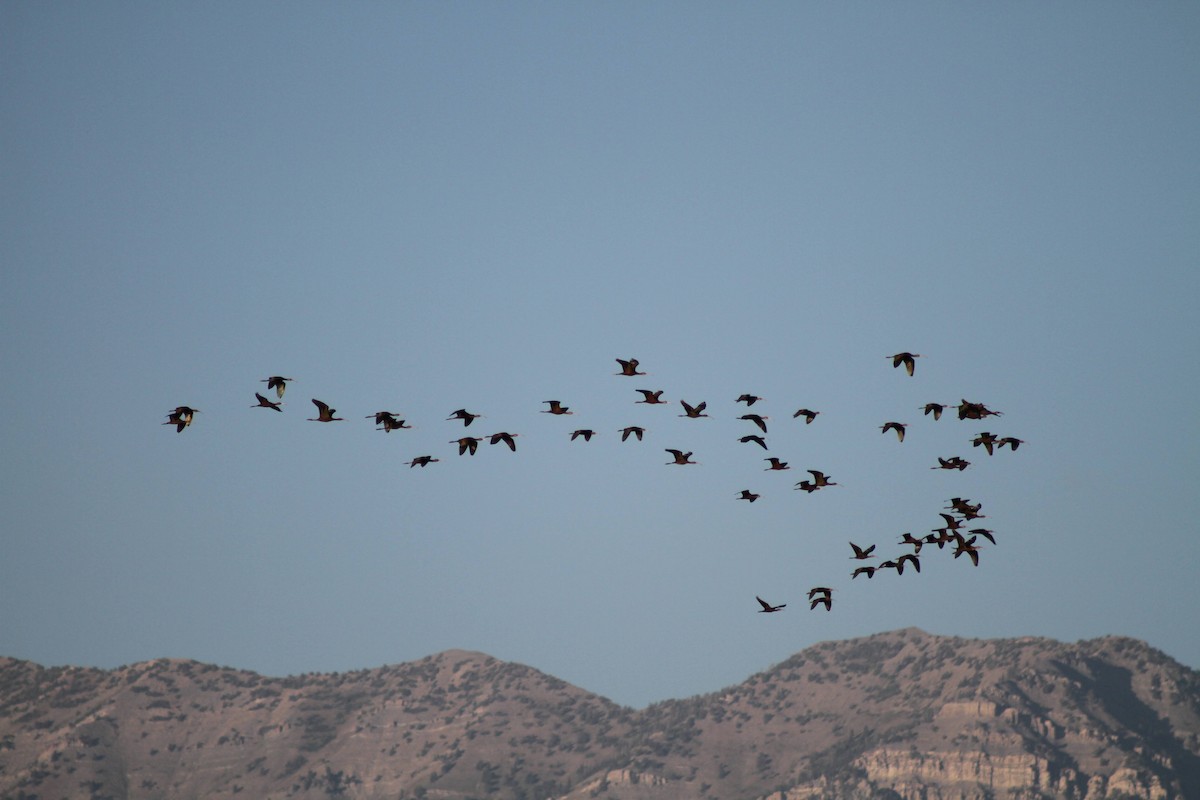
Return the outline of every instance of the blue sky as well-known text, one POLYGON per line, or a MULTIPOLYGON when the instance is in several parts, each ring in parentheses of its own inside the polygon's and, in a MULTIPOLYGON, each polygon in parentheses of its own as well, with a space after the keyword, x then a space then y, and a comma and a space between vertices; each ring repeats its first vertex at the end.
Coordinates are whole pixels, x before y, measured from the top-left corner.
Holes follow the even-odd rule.
POLYGON ((1193 4, 557 3, 12 4, 0 6, 0 269, 0 451, 0 653, 50 664, 118 665, 168 655, 281 674, 376 667, 459 646, 522 662, 631 706, 720 689, 813 643, 907 626, 967 637, 1131 635, 1200 666, 1197 515, 1200 255, 1200 10, 1193 4), (974 568, 935 550, 920 573, 851 580, 850 540, 899 556, 902 532, 928 533, 950 496, 980 501, 998 541, 974 568), (519 433, 517 453, 486 445, 471 459, 454 453, 463 426, 444 418, 460 406, 486 415, 467 431, 519 433), (966 398, 1005 412, 983 424, 922 417, 920 405, 966 398), (753 430, 735 397, 761 394, 771 452, 736 441, 753 430), (249 407, 271 374, 293 376, 282 414, 249 407), (969 442, 983 429, 1027 442, 989 458, 969 442), (382 434, 364 416, 385 408, 402 413, 415 429, 382 434), (812 467, 841 484, 811 495, 791 489, 812 467), (833 611, 809 612, 804 595, 815 584, 835 587, 833 611), (202 411, 182 435, 159 423, 181 403, 202 411), (911 379, 884 358, 902 349, 923 354, 911 379), (346 422, 311 424, 314 396, 332 404, 346 422), (678 400, 708 401, 709 419, 680 419, 678 400), (928 469, 954 453, 973 462, 962 474, 928 469), (638 388, 662 389, 671 406, 636 405, 638 388), (694 451, 697 466, 666 466, 668 446, 694 451), (615 359, 632 357, 651 375, 618 378, 615 359), (789 605, 783 614, 758 615, 754 595, 789 605), (648 427, 644 443, 619 442, 618 427, 648 427), (910 424, 904 444, 878 428, 892 419, 910 424), (540 413, 549 398, 572 407, 569 418, 540 413), (811 426, 791 417, 801 405, 823 411, 811 426), (600 431, 590 443, 567 441, 577 426, 600 431), (424 452, 442 459, 424 470, 404 465, 424 452), (744 487, 764 495, 753 506, 735 498, 744 487), (794 469, 764 472, 772 453, 794 469))

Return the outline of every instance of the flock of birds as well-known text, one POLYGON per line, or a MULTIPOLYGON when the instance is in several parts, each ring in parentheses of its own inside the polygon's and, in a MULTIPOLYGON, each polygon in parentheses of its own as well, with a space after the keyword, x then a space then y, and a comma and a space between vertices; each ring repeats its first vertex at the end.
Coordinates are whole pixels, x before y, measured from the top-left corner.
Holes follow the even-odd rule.
MULTIPOLYGON (((920 573, 922 548, 934 545, 940 550, 952 544, 954 559, 965 555, 975 567, 979 565, 980 539, 996 544, 993 529, 971 526, 984 517, 981 503, 954 496, 939 514, 944 524, 919 537, 905 531, 898 543, 912 549, 877 563, 864 563, 876 558, 876 544, 865 545, 849 542, 856 566, 851 573, 851 580, 863 576, 869 579, 889 568, 901 576, 907 567, 920 573)), ((979 421, 1002 414, 965 398, 957 405, 929 402, 922 407, 924 414, 937 422, 948 408, 955 408, 959 420, 979 421)), ((460 456, 474 456, 481 443, 503 444, 515 453, 519 434, 502 431, 482 436, 465 435, 450 441, 460 456)), ((767 417, 748 410, 764 398, 751 394, 742 394, 735 400, 748 408, 738 419, 751 423, 759 432, 741 436, 738 442, 757 445, 766 450, 767 417)), ((272 400, 261 392, 255 392, 256 404, 250 407, 283 412, 282 399, 292 378, 276 375, 261 380, 278 400, 272 400)), ((982 447, 989 457, 1004 446, 1015 452, 1024 440, 985 431, 972 438, 972 447, 982 447)), ((377 430, 388 432, 413 428, 398 412, 378 411, 365 417, 374 420, 377 430)), ((838 486, 825 472, 809 468, 810 477, 796 482, 794 489, 810 493, 838 486)), ((165 425, 173 426, 179 434, 190 427, 199 409, 180 405, 168 412, 165 425)), ((808 591, 810 611, 820 606, 831 611, 833 588, 819 585, 808 591)), ((344 421, 328 403, 312 398, 318 414, 306 421, 326 423, 344 421)), ((903 367, 908 376, 914 376, 917 353, 903 352, 888 356, 894 368, 903 367)), ((971 463, 956 455, 938 458, 932 469, 963 471, 971 463)), ((683 418, 707 418, 707 402, 692 404, 680 399, 683 418)), ((465 429, 484 416, 461 408, 451 412, 445 421, 461 421, 465 429)), ((638 404, 666 405, 662 390, 638 389, 638 404)), ((645 376, 637 359, 618 359, 620 377, 645 376)), ((694 465, 693 452, 674 448, 663 449, 673 458, 666 465, 694 465)), ((907 425, 890 419, 879 426, 884 436, 893 432, 899 442, 904 442, 907 425)), ((561 400, 546 400, 542 412, 560 417, 574 414, 561 400)), ((619 429, 621 441, 642 440, 647 428, 633 424, 619 429)), ((821 412, 800 407, 791 417, 812 425, 821 412)), ((776 613, 787 607, 787 603, 773 604, 756 595, 760 613, 776 613)), ((404 463, 410 467, 426 467, 441 460, 427 453, 404 463)), ((570 431, 570 440, 590 441, 597 432, 589 427, 570 431)), ((789 463, 768 455, 766 471, 790 470, 789 463)), ((761 495, 745 488, 735 498, 754 503, 761 495)))

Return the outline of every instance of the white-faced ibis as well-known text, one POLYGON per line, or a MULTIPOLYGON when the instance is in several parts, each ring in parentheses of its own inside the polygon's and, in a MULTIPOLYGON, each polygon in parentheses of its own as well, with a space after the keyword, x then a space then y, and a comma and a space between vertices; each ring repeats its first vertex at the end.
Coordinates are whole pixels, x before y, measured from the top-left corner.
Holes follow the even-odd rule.
POLYGON ((942 413, 948 405, 931 402, 925 404, 923 407, 924 414, 927 416, 932 414, 933 418, 935 421, 939 420, 942 413))
POLYGON ((577 429, 570 434, 570 440, 574 440, 579 437, 581 437, 586 441, 590 441, 591 437, 595 435, 595 431, 590 429, 577 429))
POLYGON ((890 421, 881 426, 881 431, 885 434, 890 430, 896 431, 895 432, 900 443, 904 441, 906 427, 906 424, 893 421, 890 421))
POLYGON ((770 418, 757 414, 751 413, 740 416, 739 419, 753 422, 763 433, 767 433, 766 420, 770 418))
POLYGON ((706 402, 701 402, 694 407, 685 401, 680 400, 681 405, 686 413, 678 416, 691 418, 708 417, 708 414, 703 413, 706 407, 706 402))
POLYGON ((948 459, 937 457, 939 465, 931 468, 932 469, 958 470, 961 471, 966 469, 971 463, 957 456, 954 456, 948 459))
POLYGON ((834 486, 838 484, 829 480, 827 476, 821 471, 809 469, 811 470, 807 470, 813 477, 813 483, 818 487, 834 486))
POLYGON ((177 433, 180 433, 192 423, 193 415, 199 410, 186 406, 179 406, 167 414, 167 421, 161 424, 175 426, 177 433))
POLYGON ((786 604, 772 605, 763 600, 761 597, 756 596, 756 599, 761 606, 760 613, 767 613, 776 612, 786 607, 786 604))
POLYGON ((694 454, 691 452, 686 452, 676 449, 668 448, 664 450, 672 455, 674 460, 666 463, 671 464, 675 464, 679 465, 694 464, 699 463, 688 459, 694 454))
POLYGON ((255 396, 258 402, 253 408, 267 408, 282 412, 281 403, 272 401, 256 391, 255 396))
POLYGON ((750 434, 739 438, 739 442, 744 443, 755 443, 762 447, 764 450, 769 449, 763 436, 750 434))
POLYGON ((808 596, 810 603, 810 610, 814 610, 819 605, 824 605, 827 611, 831 610, 832 598, 832 589, 825 587, 815 587, 809 591, 808 596))
POLYGON ((992 530, 984 528, 973 528, 968 530, 968 533, 971 534, 973 539, 977 536, 982 536, 988 540, 991 544, 995 545, 996 541, 994 537, 994 533, 992 530))
POLYGON ((820 489, 821 487, 808 480, 803 480, 796 483, 794 488, 797 490, 802 490, 807 493, 811 493, 820 489))
POLYGON ((914 375, 915 365, 915 359, 921 357, 919 353, 901 352, 888 357, 893 361, 893 367, 898 368, 903 364, 909 376, 914 375))
POLYGON ((667 402, 661 398, 663 390, 654 391, 650 390, 639 389, 638 392, 642 394, 644 399, 637 401, 637 403, 652 404, 663 404, 667 402))
POLYGON ((853 570, 852 575, 852 579, 857 577, 861 574, 865 574, 868 579, 872 578, 878 568, 874 566, 862 566, 853 570))
POLYGON ((906 562, 911 564, 915 570, 919 573, 921 569, 919 559, 916 554, 904 554, 895 560, 895 568, 898 574, 903 574, 906 562))
POLYGON ((865 548, 859 546, 851 541, 849 543, 855 554, 850 558, 857 560, 864 560, 877 557, 872 554, 876 548, 876 545, 871 545, 865 548))
POLYGON ((617 373, 618 375, 631 376, 645 375, 648 373, 636 371, 640 361, 632 358, 627 360, 617 358, 616 360, 621 367, 621 372, 617 373))
POLYGON ((451 413, 447 420, 459 419, 463 421, 465 427, 471 425, 474 420, 481 417, 483 415, 470 413, 464 409, 459 409, 451 413))
POLYGON ((311 400, 318 410, 318 418, 310 418, 306 421, 332 422, 333 421, 343 421, 343 418, 338 418, 334 416, 337 410, 332 408, 327 404, 315 398, 311 400))
POLYGON ((458 445, 460 456, 468 453, 473 456, 476 452, 481 438, 469 437, 462 437, 449 443, 458 445))
POLYGON ((1016 451, 1020 444, 1024 443, 1023 441, 1014 437, 1004 437, 996 440, 997 449, 1008 445, 1012 451, 1016 451))
POLYGON ((794 413, 793 417, 796 418, 803 416, 805 419, 806 424, 811 424, 816 417, 820 414, 820 412, 811 410, 806 408, 801 408, 794 413))
POLYGON ((744 393, 739 396, 735 402, 744 402, 748 407, 754 405, 754 403, 764 399, 759 396, 744 393))
POLYGON ((506 432, 498 432, 487 437, 490 445, 495 445, 501 442, 505 443, 511 451, 516 451, 515 438, 520 434, 513 434, 506 432))
POLYGON ((990 416, 999 416, 1003 413, 990 410, 982 403, 971 402, 963 398, 957 408, 957 415, 959 420, 969 419, 976 420, 980 420, 990 416))
POLYGON ((770 457, 763 460, 768 461, 770 465, 765 469, 768 470, 777 471, 790 469, 788 463, 782 461, 776 457, 770 457))
POLYGON ((903 533, 903 535, 900 543, 912 545, 915 553, 919 554, 922 547, 925 542, 923 539, 919 539, 913 536, 910 532, 903 533))
POLYGON ((962 515, 967 519, 986 516, 978 513, 982 507, 982 503, 971 504, 968 499, 959 497, 954 497, 947 501, 951 504, 946 507, 962 515))
POLYGON ((397 416, 396 412, 385 411, 381 411, 366 416, 366 418, 373 418, 377 426, 382 426, 387 420, 395 420, 397 416))
POLYGON ((563 406, 559 400, 551 400, 542 402, 549 404, 550 408, 542 411, 542 413, 548 413, 556 415, 570 415, 574 413, 569 410, 569 407, 563 406))
POLYGON ((286 390, 287 383, 294 379, 281 376, 272 376, 267 379, 263 379, 259 382, 266 382, 268 391, 275 389, 278 398, 282 398, 286 390))
POLYGON ((738 499, 743 499, 748 501, 751 503, 755 502, 761 495, 753 492, 747 489, 743 489, 738 496, 738 499))
POLYGON ((431 463, 437 462, 440 460, 429 455, 424 455, 414 458, 411 462, 406 462, 411 468, 417 466, 424 467, 431 463))
POLYGON ((956 549, 954 555, 955 558, 965 554, 969 557, 974 566, 978 567, 979 559, 979 549, 974 543, 976 538, 973 536, 969 539, 965 540, 960 537, 957 542, 956 549))
POLYGON ((631 434, 635 436, 638 441, 642 441, 646 429, 638 426, 629 426, 620 430, 621 434, 621 441, 626 441, 631 434))
POLYGON ((381 428, 384 432, 389 433, 394 430, 405 429, 411 429, 413 426, 405 424, 406 421, 397 417, 392 417, 390 418, 384 418, 381 423, 381 428))
POLYGON ((977 447, 982 445, 985 449, 989 456, 993 454, 993 447, 997 441, 997 437, 989 432, 981 432, 973 441, 973 446, 977 447))

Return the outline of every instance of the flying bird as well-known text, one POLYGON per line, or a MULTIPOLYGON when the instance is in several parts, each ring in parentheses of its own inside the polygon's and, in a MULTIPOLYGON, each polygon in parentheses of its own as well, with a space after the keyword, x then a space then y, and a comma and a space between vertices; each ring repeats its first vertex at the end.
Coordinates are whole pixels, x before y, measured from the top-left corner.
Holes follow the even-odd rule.
POLYGON ((502 442, 506 444, 512 452, 516 450, 515 439, 520 434, 511 434, 507 432, 501 432, 490 435, 488 438, 489 444, 494 445, 502 442))
POLYGON ((574 413, 569 410, 569 407, 563 406, 559 400, 542 401, 551 407, 541 412, 557 415, 570 415, 574 413))
POLYGON ((900 556, 895 562, 895 568, 898 574, 902 575, 905 567, 906 562, 912 564, 913 568, 919 573, 921 568, 919 559, 917 555, 911 553, 900 556))
POLYGON ((180 433, 192 423, 194 413, 198 413, 198 410, 187 406, 180 406, 167 413, 167 422, 162 423, 163 425, 175 425, 177 433, 180 433))
POLYGON ((807 470, 813 477, 813 483, 819 488, 829 486, 834 486, 838 484, 829 480, 827 476, 821 471, 809 469, 811 470, 807 470))
POLYGON ((1015 452, 1024 441, 1013 437, 1002 437, 1004 438, 997 439, 995 443, 997 448, 1000 448, 1005 446, 1009 446, 1011 450, 1015 452))
POLYGON ((463 409, 459 409, 451 413, 447 420, 459 419, 463 421, 465 427, 470 425, 476 419, 481 417, 483 415, 474 414, 463 409))
POLYGON ((624 360, 619 358, 615 360, 621 365, 621 372, 617 373, 618 375, 631 376, 645 375, 648 373, 636 371, 639 364, 639 360, 635 359, 624 360))
POLYGON ((888 357, 892 359, 894 368, 897 368, 903 364, 909 376, 914 375, 915 363, 915 359, 921 357, 919 353, 901 352, 888 357))
POLYGON ((694 454, 691 452, 686 452, 676 449, 668 448, 664 450, 672 455, 674 459, 672 462, 666 462, 669 464, 675 464, 682 465, 698 463, 689 459, 694 454))
POLYGON ((923 409, 925 416, 932 415, 935 421, 939 420, 941 415, 947 406, 946 404, 941 404, 933 402, 924 404, 923 409))
POLYGON ((987 408, 985 404, 967 401, 964 397, 957 408, 958 420, 970 419, 975 420, 981 420, 989 416, 999 416, 1003 413, 994 411, 987 408))
POLYGON ((864 560, 877 557, 871 554, 876 549, 876 545, 871 545, 865 548, 863 548, 851 541, 849 543, 855 553, 851 558, 857 560, 864 560))
POLYGON ((756 596, 756 599, 762 607, 759 613, 767 613, 776 612, 786 607, 786 604, 772 605, 763 600, 761 597, 756 596))
POLYGON ((989 432, 981 432, 973 441, 973 446, 977 447, 982 445, 985 449, 989 456, 993 454, 993 447, 997 441, 997 437, 989 432))
POLYGON ((311 400, 318 410, 318 418, 310 418, 306 421, 332 422, 333 421, 343 421, 343 418, 338 418, 334 416, 337 410, 332 408, 327 404, 314 398, 311 400))
POLYGON ((574 440, 579 437, 581 437, 586 441, 590 441, 591 436, 595 435, 595 431, 590 429, 577 429, 570 434, 570 440, 574 440))
POLYGON ((770 466, 765 470, 785 470, 790 469, 787 462, 782 461, 776 457, 771 457, 763 460, 770 462, 770 466))
POLYGON ((635 436, 638 441, 642 441, 646 429, 638 426, 629 426, 620 430, 621 434, 621 441, 626 441, 631 434, 635 436))
POLYGON ((754 403, 764 399, 762 397, 744 393, 739 396, 735 402, 744 402, 748 407, 754 405, 754 403))
POLYGON ((810 603, 810 610, 814 610, 819 605, 824 605, 828 612, 831 608, 832 599, 831 595, 832 589, 825 587, 815 587, 809 591, 808 596, 810 603))
POLYGON ((821 488, 807 479, 797 482, 794 488, 797 490, 802 490, 808 493, 811 493, 821 488))
POLYGON ((878 568, 874 566, 862 566, 855 569, 852 573, 852 579, 857 577, 861 574, 865 574, 868 579, 872 578, 878 568))
POLYGON ((890 430, 894 430, 899 441, 903 443, 905 435, 906 424, 890 421, 881 426, 881 431, 885 434, 890 430))
POLYGON ((286 384, 294 379, 281 376, 272 376, 259 382, 266 382, 268 391, 275 389, 278 398, 282 398, 286 390, 286 384))
POLYGON ((765 421, 770 418, 757 414, 751 413, 740 416, 739 419, 753 422, 763 433, 767 433, 767 427, 765 421))
POLYGON ((921 539, 916 538, 909 532, 904 533, 900 543, 912 545, 914 549, 914 553, 919 554, 922 547, 925 542, 921 539))
POLYGON ((377 426, 383 426, 387 420, 394 421, 398 415, 394 412, 386 411, 381 411, 366 416, 365 418, 373 418, 377 426))
POLYGON ((738 496, 738 499, 743 499, 748 501, 751 503, 755 502, 761 495, 753 492, 747 489, 743 489, 738 496))
POLYGON ((410 467, 410 469, 417 466, 424 467, 431 463, 435 463, 441 460, 428 455, 423 455, 415 458, 411 462, 406 462, 410 467))
POLYGON ((695 418, 710 416, 704 412, 706 406, 706 402, 701 402, 695 406, 690 405, 686 401, 680 400, 685 413, 678 416, 682 417, 695 418))
POLYGON ((765 450, 768 449, 765 439, 761 436, 752 434, 740 437, 738 441, 742 443, 748 443, 752 442, 757 444, 765 450))
POLYGON ((402 429, 411 429, 413 426, 405 424, 405 420, 394 417, 389 418, 384 418, 381 423, 383 431, 389 433, 393 430, 402 429))
POLYGON ((475 454, 481 439, 467 436, 449 442, 458 445, 460 456, 468 452, 472 456, 475 454))
POLYGON ((960 471, 965 470, 971 463, 957 456, 954 456, 948 459, 937 457, 939 465, 930 469, 942 469, 949 470, 956 469, 960 471))
POLYGON ((806 408, 801 408, 794 413, 793 417, 796 418, 803 416, 805 419, 806 424, 811 424, 816 417, 820 412, 811 410, 806 408))
POLYGON ((272 401, 261 394, 256 392, 255 395, 258 404, 250 408, 259 408, 257 407, 267 408, 282 412, 281 403, 272 401))
POLYGON ((644 399, 635 402, 637 403, 652 404, 663 404, 667 401, 662 400, 661 397, 663 390, 658 390, 656 391, 639 389, 637 391, 643 395, 644 399))

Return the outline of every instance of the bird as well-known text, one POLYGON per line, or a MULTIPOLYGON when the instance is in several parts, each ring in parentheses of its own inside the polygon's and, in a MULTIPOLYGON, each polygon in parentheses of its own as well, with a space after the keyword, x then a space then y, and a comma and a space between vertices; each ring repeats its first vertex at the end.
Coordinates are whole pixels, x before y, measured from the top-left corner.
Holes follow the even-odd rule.
POLYGON ((984 528, 973 528, 968 530, 968 533, 974 538, 977 536, 982 536, 988 540, 991 544, 995 545, 996 543, 992 530, 984 528))
POLYGON ((804 416, 806 424, 811 424, 813 421, 821 412, 815 411, 805 408, 801 408, 794 413, 793 418, 804 416))
POLYGON ((808 592, 808 598, 810 601, 810 610, 814 610, 819 605, 824 605, 827 611, 831 609, 832 598, 831 595, 832 589, 825 587, 815 587, 808 592))
POLYGON ((282 412, 281 403, 271 401, 261 394, 256 392, 255 396, 258 402, 253 408, 259 408, 257 407, 267 408, 282 412))
POLYGON ((459 455, 461 456, 469 451, 469 455, 474 455, 481 440, 482 439, 466 436, 450 442, 459 446, 459 455))
POLYGON ((739 419, 752 422, 760 428, 764 434, 767 432, 766 420, 770 418, 757 414, 751 413, 740 416, 739 419))
POLYGON ((665 451, 673 455, 674 460, 666 463, 671 464, 676 464, 680 465, 693 464, 699 463, 688 459, 694 454, 691 452, 686 452, 676 449, 667 448, 665 451))
POLYGON ((916 538, 909 532, 903 533, 903 535, 900 543, 912 545, 914 549, 914 554, 919 554, 922 547, 925 542, 921 539, 916 538))
POLYGON ((767 470, 785 470, 790 469, 787 462, 780 461, 777 457, 771 457, 769 458, 763 459, 771 463, 767 470))
POLYGON ((645 375, 648 373, 636 371, 640 361, 632 358, 627 360, 617 358, 616 361, 621 365, 621 372, 617 373, 618 375, 631 376, 645 375))
POLYGON ((764 450, 769 449, 764 439, 762 436, 750 434, 739 438, 739 442, 744 443, 748 443, 752 442, 761 446, 764 450))
POLYGON ((927 416, 932 414, 933 418, 935 421, 939 420, 942 413, 947 406, 946 405, 933 402, 925 404, 923 408, 924 414, 927 416))
POLYGON ((794 488, 797 490, 802 490, 808 493, 811 493, 821 488, 808 480, 802 480, 797 483, 794 488))
POLYGON ((957 558, 962 555, 966 554, 970 559, 974 566, 978 567, 979 559, 979 549, 974 543, 976 538, 974 536, 965 540, 961 538, 958 539, 954 557, 957 558))
POLYGON ((187 406, 180 406, 167 413, 167 422, 162 423, 163 425, 175 425, 177 433, 180 433, 192 423, 194 413, 198 413, 198 410, 187 406))
POLYGON ((744 402, 748 407, 754 405, 754 403, 764 399, 763 397, 744 393, 739 396, 735 402, 744 402))
POLYGON ((779 611, 787 606, 786 604, 772 605, 763 600, 761 597, 756 596, 756 599, 762 607, 759 613, 770 613, 779 611))
POLYGON ((959 497, 954 497, 947 501, 951 504, 946 507, 962 515, 967 519, 987 516, 978 513, 982 507, 982 503, 971 504, 968 499, 959 497))
POLYGON ((1011 450, 1015 452, 1023 441, 1014 437, 1002 437, 1004 438, 997 439, 995 443, 997 448, 1009 446, 1011 450))
POLYGON ((985 404, 967 401, 964 397, 957 408, 957 414, 959 420, 969 419, 980 420, 988 416, 1001 416, 1002 412, 993 411, 987 408, 985 404))
POLYGON ((914 374, 915 364, 915 359, 921 357, 919 353, 901 352, 888 357, 892 359, 894 368, 898 368, 902 363, 910 377, 914 374))
POLYGON ((542 401, 550 405, 550 409, 542 410, 542 413, 548 413, 556 415, 569 415, 573 414, 568 407, 561 405, 561 402, 557 400, 542 401))
POLYGON ((581 437, 586 441, 590 441, 591 436, 595 435, 595 431, 590 429, 577 429, 570 434, 570 440, 574 440, 579 437, 581 437))
POLYGON ((876 545, 871 545, 865 548, 859 546, 851 541, 849 543, 855 554, 850 558, 857 560, 864 560, 877 557, 871 554, 876 549, 876 545))
POLYGON ((977 447, 983 445, 989 456, 993 454, 993 447, 997 441, 997 436, 986 431, 979 434, 973 441, 973 446, 977 447))
POLYGON ((956 455, 948 459, 937 457, 939 465, 930 469, 945 469, 947 470, 956 469, 960 471, 964 470, 971 464, 956 455))
POLYGON ((944 513, 938 514, 944 519, 946 524, 940 528, 931 529, 934 533, 946 531, 947 532, 957 531, 961 526, 961 522, 952 516, 944 513))
POLYGON ((637 403, 652 404, 663 404, 667 401, 662 400, 661 397, 663 390, 654 391, 650 390, 639 389, 637 391, 643 395, 644 399, 642 400, 636 401, 637 403))
POLYGON ((343 418, 338 418, 334 416, 337 410, 332 408, 327 404, 314 398, 311 400, 318 410, 318 418, 309 418, 307 421, 329 422, 334 421, 343 421, 343 418))
POLYGON ((913 553, 901 555, 895 562, 895 568, 898 574, 903 574, 905 562, 910 563, 917 572, 920 573, 920 562, 918 556, 913 553))
POLYGON ((852 579, 857 577, 861 574, 865 574, 868 579, 872 578, 878 568, 874 566, 862 566, 855 569, 852 573, 852 579))
POLYGON ((441 460, 428 455, 423 455, 415 458, 411 462, 406 462, 410 467, 410 469, 417 466, 424 467, 431 463, 435 463, 441 460))
POLYGON ((834 486, 838 484, 829 480, 827 476, 821 471, 809 469, 811 470, 807 470, 813 477, 813 484, 819 488, 829 486, 834 486))
POLYGON ((516 448, 515 439, 520 434, 511 434, 507 432, 499 432, 489 436, 487 441, 492 445, 502 442, 508 445, 509 449, 515 452, 516 448))
POLYGON ((685 401, 679 400, 685 412, 685 413, 678 416, 682 417, 695 418, 710 416, 703 412, 707 406, 706 402, 701 402, 695 406, 690 405, 685 401))
POLYGON ((643 436, 646 431, 644 428, 637 426, 629 426, 619 430, 622 433, 621 440, 625 442, 631 434, 635 436, 638 441, 642 441, 643 436))
POLYGON ((405 424, 405 420, 393 417, 389 418, 384 418, 381 423, 383 431, 389 433, 393 430, 402 429, 411 429, 413 426, 405 424))
POLYGON ((892 421, 890 421, 881 426, 881 431, 885 434, 890 430, 894 430, 899 441, 903 443, 905 435, 906 424, 892 421))
POLYGON ((465 427, 470 425, 476 419, 481 417, 483 415, 474 414, 463 409, 459 409, 451 413, 447 420, 459 419, 463 421, 465 427))
POLYGON ((395 420, 397 416, 395 412, 385 411, 380 411, 366 416, 366 418, 373 418, 377 426, 384 425, 387 420, 395 420))
POLYGON ((286 390, 286 383, 294 379, 281 376, 270 376, 269 378, 259 381, 267 383, 267 390, 275 389, 278 398, 282 398, 286 390))
POLYGON ((751 503, 755 502, 761 495, 753 492, 748 489, 743 489, 738 496, 738 499, 743 499, 748 501, 751 503))

